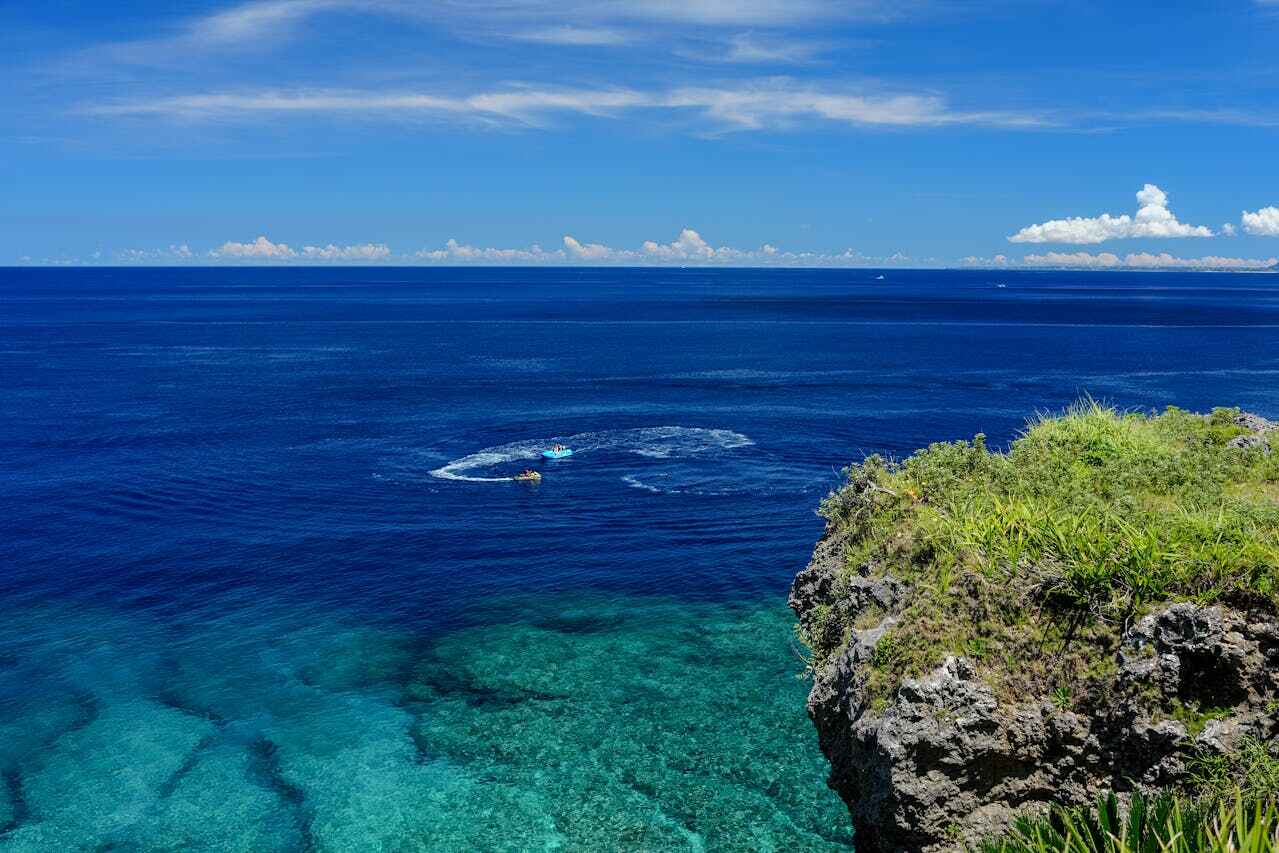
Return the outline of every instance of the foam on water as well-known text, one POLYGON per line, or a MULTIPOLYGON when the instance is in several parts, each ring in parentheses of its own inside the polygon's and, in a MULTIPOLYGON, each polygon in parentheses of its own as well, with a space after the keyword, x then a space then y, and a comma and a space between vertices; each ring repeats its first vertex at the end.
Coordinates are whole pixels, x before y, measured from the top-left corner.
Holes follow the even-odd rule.
POLYGON ((680 458, 713 450, 730 450, 752 445, 753 441, 745 435, 730 430, 667 426, 661 427, 601 431, 518 441, 484 449, 452 461, 430 472, 432 476, 442 479, 469 482, 510 482, 512 476, 482 476, 469 472, 487 471, 516 462, 540 459, 543 450, 557 442, 573 448, 575 458, 592 452, 609 451, 660 459, 680 458))

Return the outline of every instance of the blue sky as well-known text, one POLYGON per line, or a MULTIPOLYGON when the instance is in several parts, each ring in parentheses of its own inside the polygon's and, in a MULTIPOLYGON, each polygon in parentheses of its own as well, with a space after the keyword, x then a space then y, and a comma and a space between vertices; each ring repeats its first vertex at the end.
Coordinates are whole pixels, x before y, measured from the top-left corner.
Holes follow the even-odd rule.
POLYGON ((645 3, 567 0, 256 0, 210 3, 173 1, 109 4, 6 4, 0 7, 0 71, 6 109, 0 112, 0 263, 670 263, 868 265, 1048 264, 1099 267, 1237 266, 1271 262, 1279 246, 1279 0, 1209 0, 1157 3, 1068 0, 848 0, 655 0, 645 3))

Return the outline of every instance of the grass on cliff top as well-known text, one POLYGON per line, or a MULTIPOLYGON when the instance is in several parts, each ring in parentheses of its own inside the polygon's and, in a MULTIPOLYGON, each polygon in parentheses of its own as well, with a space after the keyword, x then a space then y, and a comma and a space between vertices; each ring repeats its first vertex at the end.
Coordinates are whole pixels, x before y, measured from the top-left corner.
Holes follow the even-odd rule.
MULTIPOLYGON (((934 444, 899 463, 874 456, 846 470, 847 483, 824 500, 819 511, 837 532, 847 534, 847 573, 892 574, 914 585, 911 601, 897 626, 879 642, 872 664, 889 690, 904 676, 931 668, 947 653, 964 654, 1002 672, 1010 689, 1043 689, 1064 705, 1113 661, 1113 647, 1119 632, 1155 604, 1172 601, 1244 600, 1274 606, 1279 597, 1279 453, 1227 446, 1231 439, 1248 432, 1233 422, 1239 411, 1223 408, 1205 416, 1171 408, 1159 416, 1126 413, 1086 400, 1058 416, 1036 418, 1006 452, 991 452, 980 434, 970 441, 934 444)), ((846 642, 857 614, 826 613, 803 631, 818 663, 846 642)))

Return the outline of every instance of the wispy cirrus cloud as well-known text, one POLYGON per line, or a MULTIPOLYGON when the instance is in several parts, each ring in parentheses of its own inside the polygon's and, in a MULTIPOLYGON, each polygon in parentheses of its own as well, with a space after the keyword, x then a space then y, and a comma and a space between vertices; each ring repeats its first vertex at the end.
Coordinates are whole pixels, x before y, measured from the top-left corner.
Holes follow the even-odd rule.
POLYGON ((1157 186, 1147 183, 1136 195, 1139 205, 1135 216, 1103 214, 1095 217, 1082 217, 1054 220, 1025 227, 1007 238, 1011 243, 1044 243, 1095 244, 1117 239, 1152 238, 1213 237, 1214 233, 1210 227, 1182 224, 1168 208, 1168 195, 1157 186))
POLYGON ((689 28, 710 31, 743 27, 794 28, 825 21, 885 20, 899 18, 936 3, 859 0, 831 3, 820 0, 648 0, 642 3, 580 0, 425 0, 249 0, 209 13, 183 19, 146 38, 103 46, 105 53, 120 61, 144 63, 200 50, 219 50, 276 45, 305 33, 320 17, 337 15, 394 18, 426 28, 444 28, 475 34, 562 45, 619 45, 632 41, 638 30, 660 28, 669 33, 689 28))
MULTIPOLYGON (((1171 122, 1193 124, 1267 128, 1279 127, 1279 114, 1271 110, 1259 109, 1224 108, 1183 109, 1147 109, 1128 112, 1121 117, 1110 114, 1101 114, 1096 117, 1107 120, 1150 122, 1171 122)), ((1279 7, 1279 0, 1276 0, 1276 6, 1279 7)))
POLYGON ((394 11, 395 4, 372 2, 365 4, 344 0, 259 0, 238 5, 189 21, 184 28, 184 36, 192 41, 211 45, 234 44, 276 38, 314 16, 335 11, 394 11))
POLYGON ((408 11, 408 5, 394 0, 369 0, 363 3, 352 0, 253 0, 229 6, 205 15, 190 17, 167 23, 157 22, 153 31, 133 40, 103 43, 87 50, 79 58, 79 62, 100 73, 105 62, 132 66, 165 65, 195 57, 202 54, 276 47, 294 37, 315 19, 326 14, 401 15, 408 11))
POLYGON ((514 40, 546 44, 574 46, 615 46, 625 44, 633 40, 635 36, 623 30, 609 27, 589 27, 569 25, 558 25, 511 31, 506 36, 514 40))
POLYGON ((629 112, 659 111, 705 118, 725 130, 783 128, 801 121, 820 120, 851 125, 908 127, 954 125, 1030 128, 1051 125, 1050 121, 1034 114, 994 110, 953 109, 940 95, 910 93, 869 93, 822 87, 781 78, 719 86, 690 86, 658 91, 629 88, 591 89, 540 89, 530 85, 460 96, 446 93, 333 90, 297 90, 206 93, 120 101, 81 107, 83 113, 101 116, 157 116, 188 120, 231 119, 240 116, 323 114, 374 117, 436 116, 538 125, 547 115, 562 114, 616 115, 629 112))
POLYGON ((929 5, 922 2, 891 2, 887 0, 844 0, 838 4, 817 0, 647 0, 641 3, 604 0, 438 0, 423 2, 408 0, 252 0, 210 15, 195 18, 187 25, 190 32, 211 39, 241 38, 279 32, 280 28, 294 26, 314 16, 337 11, 360 14, 392 15, 429 23, 516 23, 568 26, 638 23, 714 27, 737 27, 747 26, 792 27, 828 20, 882 20, 901 17, 929 5))
POLYGON ((756 32, 750 31, 730 35, 726 38, 679 51, 681 56, 708 63, 752 65, 808 65, 813 63, 823 54, 835 49, 838 45, 829 41, 801 36, 791 33, 762 35, 756 32))

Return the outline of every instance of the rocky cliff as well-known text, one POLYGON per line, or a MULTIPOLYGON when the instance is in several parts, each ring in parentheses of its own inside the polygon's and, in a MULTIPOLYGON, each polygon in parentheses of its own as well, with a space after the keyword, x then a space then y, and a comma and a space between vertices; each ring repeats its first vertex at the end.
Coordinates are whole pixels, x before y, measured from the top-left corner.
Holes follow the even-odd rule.
MULTIPOLYGON (((915 602, 932 594, 931 576, 914 568, 895 573, 891 549, 866 549, 867 526, 832 520, 806 568, 794 579, 789 602, 815 655, 808 709, 831 767, 829 783, 849 807, 859 852, 960 850, 1005 828, 1016 814, 1045 811, 1051 803, 1083 804, 1102 791, 1173 787, 1190 783, 1206 757, 1232 754, 1243 742, 1272 742, 1279 734, 1279 621, 1272 597, 1243 594, 1201 597, 1205 602, 1156 603, 1094 632, 1084 654, 1098 658, 1079 671, 1075 685, 1019 679, 1013 670, 1050 667, 1051 662, 1035 659, 1035 647, 1003 640, 1007 654, 997 657, 971 639, 956 649, 938 627, 937 654, 922 668, 884 686, 881 675, 889 637, 931 631, 915 602)), ((1238 415, 1239 433, 1219 441, 1237 452, 1270 452, 1261 437, 1275 427, 1262 419, 1238 415)), ((978 623, 992 605, 974 600, 993 596, 989 586, 971 591, 956 612, 960 623, 978 623)), ((1027 599, 1012 581, 995 584, 993 595, 1036 607, 1034 590, 1027 599)), ((1041 642, 1039 656, 1063 658, 1063 645, 1041 642)), ((901 486, 861 486, 886 493, 901 486)), ((962 571, 954 584, 963 589, 962 571)))

